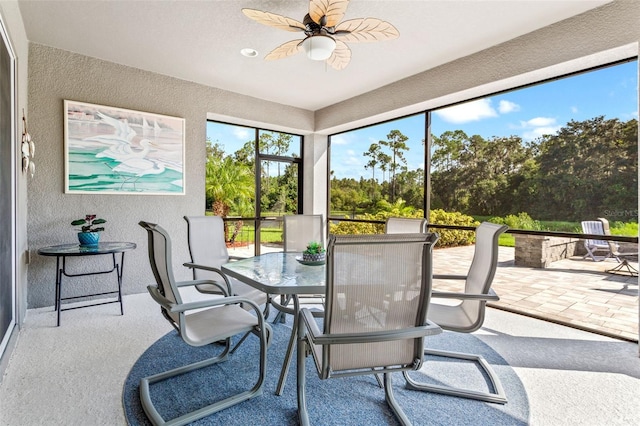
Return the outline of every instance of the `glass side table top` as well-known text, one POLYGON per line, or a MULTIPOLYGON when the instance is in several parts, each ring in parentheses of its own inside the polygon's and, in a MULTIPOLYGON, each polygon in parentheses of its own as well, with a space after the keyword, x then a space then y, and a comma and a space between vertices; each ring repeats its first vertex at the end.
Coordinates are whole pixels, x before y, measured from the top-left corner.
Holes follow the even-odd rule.
POLYGON ((325 265, 303 265, 295 259, 301 257, 301 253, 291 253, 275 252, 231 262, 221 266, 223 272, 262 291, 272 294, 310 294, 325 293, 325 265))
POLYGON ((77 243, 56 245, 45 247, 38 249, 37 253, 44 256, 79 256, 105 254, 122 252, 135 249, 137 247, 135 243, 129 242, 101 242, 96 246, 81 246, 77 243))

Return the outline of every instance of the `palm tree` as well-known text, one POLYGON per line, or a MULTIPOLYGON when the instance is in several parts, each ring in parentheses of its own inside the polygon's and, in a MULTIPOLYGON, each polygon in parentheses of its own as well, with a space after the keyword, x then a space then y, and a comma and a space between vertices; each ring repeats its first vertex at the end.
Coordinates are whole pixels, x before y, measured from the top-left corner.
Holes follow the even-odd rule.
MULTIPOLYGON (((223 217, 227 217, 230 212, 241 216, 252 211, 254 203, 253 199, 255 195, 255 186, 254 175, 251 169, 246 165, 235 161, 229 156, 222 158, 210 156, 207 160, 206 169, 206 176, 205 187, 206 195, 212 199, 212 210, 214 214, 223 217)), ((233 241, 239 232, 243 224, 241 220, 238 220, 235 225, 234 234, 230 240, 233 241)), ((225 237, 227 234, 227 224, 225 221, 225 237)))

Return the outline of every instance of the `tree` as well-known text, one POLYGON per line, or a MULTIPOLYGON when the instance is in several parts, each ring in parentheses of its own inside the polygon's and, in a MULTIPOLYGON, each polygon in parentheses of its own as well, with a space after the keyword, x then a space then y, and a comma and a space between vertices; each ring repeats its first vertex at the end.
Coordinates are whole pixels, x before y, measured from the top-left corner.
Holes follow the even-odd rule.
POLYGON ((231 212, 235 214, 242 215, 253 209, 253 199, 255 191, 254 177, 250 168, 244 164, 233 161, 231 157, 228 156, 224 158, 208 157, 206 165, 206 177, 205 188, 206 194, 212 201, 212 209, 214 214, 225 217, 231 212))
POLYGON ((378 142, 382 145, 390 148, 391 152, 391 163, 389 167, 389 170, 391 174, 391 202, 395 201, 396 189, 396 184, 395 179, 397 172, 406 169, 406 160, 404 156, 404 151, 408 151, 410 149, 405 142, 409 139, 398 130, 392 130, 387 136, 387 140, 378 142))
POLYGON ((542 138, 539 144, 540 154, 538 158, 539 169, 534 181, 536 200, 535 209, 531 214, 542 219, 562 218, 576 220, 606 216, 616 216, 625 212, 635 212, 627 215, 637 219, 638 188, 637 183, 637 119, 624 123, 616 119, 605 120, 603 115, 592 119, 579 122, 572 120, 554 135, 548 135, 542 138))

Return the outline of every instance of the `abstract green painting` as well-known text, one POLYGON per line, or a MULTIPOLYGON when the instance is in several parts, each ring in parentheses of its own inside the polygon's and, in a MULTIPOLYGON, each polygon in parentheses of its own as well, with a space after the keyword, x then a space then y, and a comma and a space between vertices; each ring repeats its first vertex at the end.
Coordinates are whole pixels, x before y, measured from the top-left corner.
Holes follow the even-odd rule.
POLYGON ((65 138, 65 193, 99 193, 153 195, 184 195, 185 120, 180 118, 119 108, 64 100, 65 120, 64 126, 65 138))

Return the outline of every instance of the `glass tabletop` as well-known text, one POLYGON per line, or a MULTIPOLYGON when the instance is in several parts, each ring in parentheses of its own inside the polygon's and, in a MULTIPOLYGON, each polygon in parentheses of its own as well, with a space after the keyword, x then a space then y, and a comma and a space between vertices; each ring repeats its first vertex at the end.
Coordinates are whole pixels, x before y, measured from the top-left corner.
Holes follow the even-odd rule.
POLYGON ((136 244, 131 242, 101 242, 96 246, 80 246, 78 243, 57 245, 45 247, 38 249, 37 253, 46 256, 77 256, 94 255, 116 253, 131 250, 136 248, 136 244))
POLYGON ((253 287, 270 294, 312 294, 325 293, 325 265, 303 265, 296 259, 301 257, 301 253, 292 253, 274 252, 232 262, 222 265, 222 271, 231 276, 253 287))

